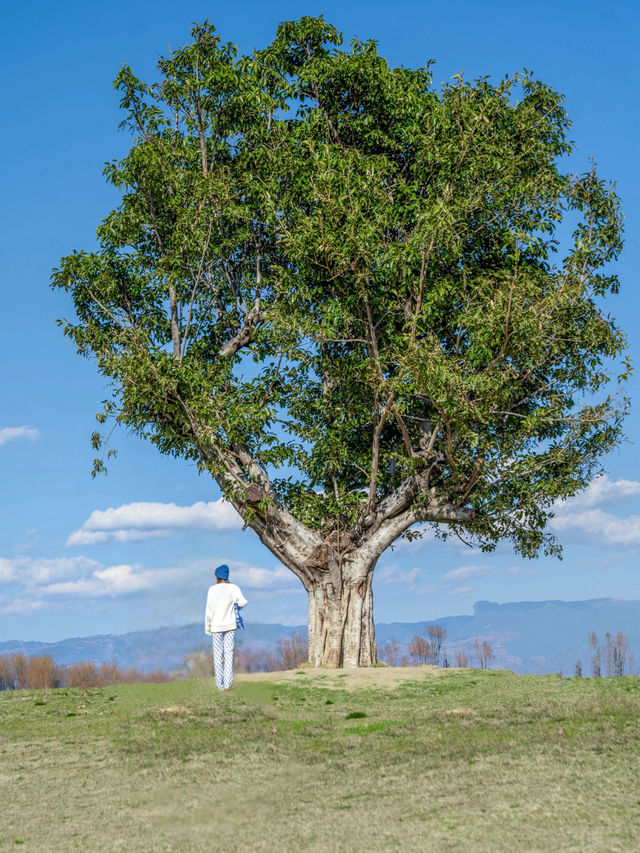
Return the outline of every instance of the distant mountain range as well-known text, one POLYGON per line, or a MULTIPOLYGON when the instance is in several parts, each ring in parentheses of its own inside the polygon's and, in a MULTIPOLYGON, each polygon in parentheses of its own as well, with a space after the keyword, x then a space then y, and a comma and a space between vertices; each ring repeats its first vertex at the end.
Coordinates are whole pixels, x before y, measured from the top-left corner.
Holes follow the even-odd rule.
MULTIPOLYGON (((447 631, 446 641, 451 665, 455 665, 455 649, 465 649, 471 660, 476 636, 490 642, 495 655, 491 668, 509 669, 519 673, 561 672, 573 676, 577 659, 581 659, 584 675, 591 674, 592 651, 587 640, 593 630, 604 647, 606 631, 614 635, 620 631, 628 637, 632 661, 624 672, 636 672, 636 665, 640 665, 640 601, 595 599, 584 601, 530 601, 501 604, 486 601, 476 602, 473 615, 450 616, 424 622, 408 623, 377 623, 376 628, 377 642, 382 648, 394 638, 404 654, 414 635, 424 635, 429 625, 439 625, 447 631)), ((173 670, 180 666, 185 656, 196 649, 209 649, 209 641, 200 623, 178 627, 167 627, 124 634, 72 638, 53 643, 13 641, 0 642, 0 654, 19 652, 29 656, 49 654, 60 666, 81 662, 116 663, 123 668, 135 667, 145 672, 158 668, 173 670)), ((295 631, 306 633, 306 626, 249 623, 245 631, 237 634, 238 643, 246 649, 275 651, 280 640, 295 631)))
POLYGON ((495 657, 491 668, 509 669, 519 673, 560 673, 573 676, 577 660, 581 660, 583 675, 590 675, 593 653, 588 640, 589 633, 594 630, 603 649, 602 656, 603 675, 605 672, 605 636, 607 632, 614 636, 620 631, 628 638, 631 661, 624 673, 634 673, 640 662, 640 602, 606 598, 581 601, 529 601, 501 604, 485 601, 475 603, 473 615, 445 617, 437 620, 412 624, 394 623, 377 626, 377 641, 383 646, 392 636, 404 646, 409 643, 415 634, 423 634, 428 625, 438 624, 446 629, 450 663, 455 666, 455 655, 451 652, 457 648, 465 650, 471 658, 476 637, 486 638, 494 650, 495 657))

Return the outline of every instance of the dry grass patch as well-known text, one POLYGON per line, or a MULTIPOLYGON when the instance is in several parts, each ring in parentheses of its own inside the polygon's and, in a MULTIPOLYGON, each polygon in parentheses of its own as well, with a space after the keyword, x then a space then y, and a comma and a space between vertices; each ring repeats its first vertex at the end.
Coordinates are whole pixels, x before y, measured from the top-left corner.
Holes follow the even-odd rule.
POLYGON ((463 708, 456 708, 449 710, 445 712, 445 717, 450 718, 471 718, 476 719, 480 716, 477 711, 471 708, 461 707, 463 708))
POLYGON ((338 689, 350 690, 374 688, 387 688, 391 689, 408 682, 419 682, 427 678, 436 677, 456 671, 451 669, 443 670, 431 665, 422 665, 414 667, 396 667, 378 666, 367 668, 342 670, 302 667, 295 670, 260 673, 247 673, 236 675, 236 684, 256 682, 267 682, 277 684, 302 683, 333 690, 338 689))

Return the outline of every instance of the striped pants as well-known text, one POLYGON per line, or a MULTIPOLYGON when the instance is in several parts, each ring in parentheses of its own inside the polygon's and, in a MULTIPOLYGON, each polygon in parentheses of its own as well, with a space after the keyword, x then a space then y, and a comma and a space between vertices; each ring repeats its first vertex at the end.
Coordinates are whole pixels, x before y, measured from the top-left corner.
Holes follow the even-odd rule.
POLYGON ((212 644, 216 687, 221 690, 230 688, 232 684, 233 670, 234 630, 222 632, 212 632, 212 644))

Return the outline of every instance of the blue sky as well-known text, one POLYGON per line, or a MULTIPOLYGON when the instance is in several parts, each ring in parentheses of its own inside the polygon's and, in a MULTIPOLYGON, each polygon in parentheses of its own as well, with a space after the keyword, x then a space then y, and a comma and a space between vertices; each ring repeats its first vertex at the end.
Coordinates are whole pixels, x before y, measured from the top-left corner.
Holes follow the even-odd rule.
MULTIPOLYGON (((638 286, 640 205, 637 160, 639 102, 637 36, 640 13, 632 0, 611 4, 592 0, 459 2, 452 6, 419 2, 234 3, 118 1, 107 4, 34 1, 4 9, 1 42, 4 129, 0 141, 4 196, 0 233, 4 303, 0 409, 0 639, 55 640, 74 635, 120 632, 200 620, 212 567, 227 561, 250 602, 246 621, 298 624, 306 621, 306 598, 298 583, 220 501, 217 486, 186 463, 164 458, 142 441, 119 432, 112 441, 119 452, 106 477, 91 479, 90 435, 107 388, 91 362, 80 359, 55 323, 72 310, 61 294, 48 291, 50 270, 65 253, 95 245, 95 227, 118 200, 101 175, 104 162, 126 152, 129 139, 116 129, 120 118, 112 81, 123 62, 150 80, 158 56, 188 40, 191 22, 211 19, 224 37, 246 51, 268 42, 280 20, 321 13, 349 37, 375 38, 391 64, 420 65, 435 58, 435 81, 445 81, 463 68, 465 77, 498 76, 525 67, 565 94, 577 152, 570 167, 579 172, 594 157, 601 175, 616 181, 626 216, 626 247, 618 268, 623 288, 607 309, 621 319, 636 358, 640 339, 638 286)), ((558 512, 554 525, 564 547, 564 560, 522 561, 506 545, 487 556, 451 542, 402 543, 381 558, 373 585, 377 621, 412 621, 471 611, 476 600, 640 598, 637 564, 640 545, 640 466, 637 461, 640 416, 634 407, 627 423, 628 442, 607 459, 608 476, 558 512)), ((637 398, 638 378, 628 389, 637 398)))

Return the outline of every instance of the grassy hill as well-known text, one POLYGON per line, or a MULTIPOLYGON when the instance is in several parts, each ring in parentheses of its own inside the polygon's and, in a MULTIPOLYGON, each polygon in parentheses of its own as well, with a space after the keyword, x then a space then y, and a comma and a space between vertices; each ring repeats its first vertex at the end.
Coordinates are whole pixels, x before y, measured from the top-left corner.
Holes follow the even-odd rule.
POLYGON ((357 672, 304 670, 239 677, 230 693, 218 693, 209 679, 91 689, 0 692, 0 848, 50 851, 88 850, 201 851, 466 851, 633 850, 640 835, 640 678, 560 679, 556 676, 523 676, 504 671, 376 668, 357 672))

